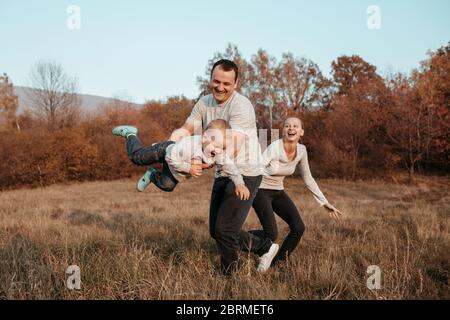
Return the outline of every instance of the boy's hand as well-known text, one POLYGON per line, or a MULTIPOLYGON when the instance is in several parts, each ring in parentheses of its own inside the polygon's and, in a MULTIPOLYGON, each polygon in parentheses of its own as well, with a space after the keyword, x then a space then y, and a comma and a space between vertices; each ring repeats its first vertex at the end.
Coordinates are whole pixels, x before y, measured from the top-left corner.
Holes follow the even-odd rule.
POLYGON ((210 164, 202 163, 202 165, 201 165, 203 170, 208 169, 210 169, 214 167, 214 164, 210 164))
POLYGON ((328 211, 331 218, 335 220, 339 221, 342 215, 342 213, 332 205, 329 203, 328 203, 324 205, 324 208, 328 211))
POLYGON ((214 164, 207 164, 200 161, 196 159, 192 159, 191 161, 191 165, 200 165, 203 170, 208 169, 210 169, 214 167, 214 164))
POLYGON ((201 165, 197 164, 191 164, 191 166, 189 172, 192 177, 197 178, 201 176, 202 174, 202 169, 201 165))
POLYGON ((246 184, 240 184, 236 186, 235 191, 236 195, 238 196, 240 200, 248 200, 250 197, 250 193, 249 189, 244 185, 246 184))

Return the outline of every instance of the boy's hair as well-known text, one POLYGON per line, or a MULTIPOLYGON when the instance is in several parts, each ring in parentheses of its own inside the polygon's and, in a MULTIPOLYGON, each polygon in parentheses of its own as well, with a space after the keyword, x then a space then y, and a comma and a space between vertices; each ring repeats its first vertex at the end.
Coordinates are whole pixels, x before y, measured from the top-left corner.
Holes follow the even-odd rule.
POLYGON ((225 144, 229 144, 227 143, 229 139, 230 137, 231 139, 231 134, 229 137, 228 132, 228 130, 231 130, 232 128, 229 123, 225 120, 221 119, 218 119, 211 121, 205 128, 203 132, 204 132, 211 129, 221 130, 223 133, 225 144))
POLYGON ((214 64, 211 70, 211 78, 213 73, 213 72, 216 67, 220 66, 223 70, 227 72, 233 70, 235 73, 235 81, 237 81, 239 76, 239 71, 238 67, 236 63, 230 60, 226 59, 221 59, 214 63, 214 64))
POLYGON ((224 130, 231 129, 231 127, 229 123, 225 120, 221 119, 215 119, 217 120, 212 120, 206 127, 204 131, 211 129, 217 129, 224 130))

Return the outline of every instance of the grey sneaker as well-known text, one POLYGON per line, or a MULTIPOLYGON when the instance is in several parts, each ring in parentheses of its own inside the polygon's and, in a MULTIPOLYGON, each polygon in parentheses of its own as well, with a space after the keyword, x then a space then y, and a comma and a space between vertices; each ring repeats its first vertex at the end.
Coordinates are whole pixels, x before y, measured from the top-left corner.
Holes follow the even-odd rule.
POLYGON ((144 192, 147 187, 151 184, 151 175, 156 172, 157 172, 157 170, 152 168, 152 169, 147 170, 144 175, 140 178, 137 184, 137 190, 140 192, 144 192))
POLYGON ((259 266, 258 264, 257 271, 263 273, 267 271, 269 269, 272 262, 279 250, 279 245, 275 243, 273 243, 269 249, 269 251, 260 257, 259 266))
POLYGON ((113 135, 120 136, 126 138, 131 135, 137 135, 138 130, 137 128, 132 126, 124 125, 125 126, 121 126, 115 127, 112 131, 113 135))

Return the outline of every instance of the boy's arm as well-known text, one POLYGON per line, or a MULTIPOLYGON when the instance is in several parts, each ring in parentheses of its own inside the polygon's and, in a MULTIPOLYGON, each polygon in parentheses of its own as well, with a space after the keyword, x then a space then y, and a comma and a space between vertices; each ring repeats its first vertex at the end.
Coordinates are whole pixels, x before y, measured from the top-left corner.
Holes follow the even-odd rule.
POLYGON ((167 157, 166 160, 169 166, 178 172, 182 172, 188 174, 190 173, 191 165, 190 163, 182 160, 167 157))
POLYGON ((241 185, 245 185, 244 182, 243 178, 235 164, 227 155, 226 152, 224 152, 216 156, 216 163, 220 165, 222 165, 222 170, 228 175, 235 185, 236 186, 241 185))
POLYGON ((166 158, 165 159, 169 166, 173 169, 178 172, 181 172, 189 174, 190 173, 191 165, 190 160, 189 162, 185 160, 182 156, 186 152, 183 148, 185 144, 181 142, 182 143, 178 142, 179 143, 174 144, 172 149, 171 149, 169 153, 166 154, 166 158))
POLYGON ((238 129, 233 129, 231 130, 232 134, 232 137, 231 148, 226 148, 226 152, 230 158, 235 158, 239 152, 245 142, 247 135, 242 131, 238 129))

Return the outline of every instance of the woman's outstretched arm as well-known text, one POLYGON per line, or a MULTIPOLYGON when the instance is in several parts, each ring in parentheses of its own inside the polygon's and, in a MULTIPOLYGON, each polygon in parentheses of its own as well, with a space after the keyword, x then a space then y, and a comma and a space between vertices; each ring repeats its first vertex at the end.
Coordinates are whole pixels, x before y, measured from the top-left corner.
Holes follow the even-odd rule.
POLYGON ((299 167, 301 176, 305 183, 307 188, 313 195, 316 201, 328 211, 331 218, 339 220, 342 213, 332 205, 328 201, 320 189, 318 185, 312 175, 309 166, 308 157, 306 148, 302 145, 302 154, 301 159, 299 163, 299 167))

